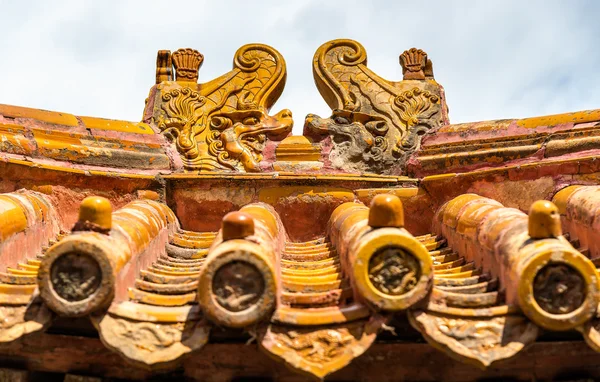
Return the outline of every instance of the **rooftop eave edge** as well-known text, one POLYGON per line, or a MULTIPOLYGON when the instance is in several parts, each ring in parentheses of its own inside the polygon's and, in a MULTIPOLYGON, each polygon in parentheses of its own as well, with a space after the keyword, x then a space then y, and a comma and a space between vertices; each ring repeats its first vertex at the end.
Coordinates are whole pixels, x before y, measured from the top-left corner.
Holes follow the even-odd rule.
POLYGON ((463 142, 466 140, 480 140, 485 138, 483 136, 492 134, 495 137, 507 137, 527 134, 531 134, 544 131, 553 132, 572 129, 575 125, 600 122, 600 109, 593 109, 566 113, 532 117, 520 119, 504 119, 461 123, 444 125, 424 136, 422 140, 422 146, 433 146, 445 143, 452 143, 456 140, 463 142), (446 138, 451 140, 442 142, 442 138, 446 138), (562 125, 562 129, 556 128, 562 125), (504 134, 498 134, 502 132, 507 132, 504 134))
POLYGON ((146 123, 104 118, 100 117, 78 116, 67 113, 7 104, 0 104, 0 123, 9 123, 26 127, 30 127, 32 123, 41 123, 41 128, 47 125, 70 128, 81 128, 99 131, 113 131, 130 134, 140 135, 152 135, 156 134, 150 125, 146 123))

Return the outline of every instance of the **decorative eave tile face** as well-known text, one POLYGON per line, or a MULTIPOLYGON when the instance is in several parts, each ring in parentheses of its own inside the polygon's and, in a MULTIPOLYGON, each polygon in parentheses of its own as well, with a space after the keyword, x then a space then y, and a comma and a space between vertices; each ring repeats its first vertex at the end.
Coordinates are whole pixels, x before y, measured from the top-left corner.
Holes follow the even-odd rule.
POLYGON ((283 360, 287 366, 307 375, 323 379, 328 375, 346 366, 355 358, 361 355, 373 344, 380 329, 387 319, 375 316, 367 321, 362 320, 332 327, 307 327, 297 328, 275 325, 269 325, 265 332, 261 334, 260 343, 261 348, 270 354, 283 360))

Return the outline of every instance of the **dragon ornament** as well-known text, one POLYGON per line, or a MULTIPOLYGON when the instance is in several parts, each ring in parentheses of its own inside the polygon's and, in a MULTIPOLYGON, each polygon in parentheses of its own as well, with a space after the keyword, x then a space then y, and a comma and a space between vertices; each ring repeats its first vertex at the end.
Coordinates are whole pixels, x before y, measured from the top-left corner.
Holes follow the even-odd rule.
MULTIPOLYGON (((286 76, 285 61, 279 52, 269 46, 258 44, 251 44, 241 47, 235 54, 234 67, 231 71, 207 83, 198 84, 193 73, 197 73, 203 61, 202 55, 191 49, 182 49, 172 53, 177 75, 175 81, 162 81, 153 88, 145 113, 149 122, 154 122, 160 131, 174 143, 187 171, 220 171, 253 172, 261 171, 260 163, 263 158, 263 152, 271 140, 281 140, 290 134, 293 125, 292 112, 286 109, 274 115, 269 115, 270 108, 279 97, 284 87, 286 76)), ((164 57, 166 51, 161 51, 160 65, 171 61, 164 57)), ((169 72, 165 67, 156 72, 169 72)), ((160 79, 169 79, 164 76, 160 79)))
POLYGON ((324 155, 330 155, 323 161, 330 163, 333 169, 392 174, 401 174, 405 172, 405 163, 410 155, 419 147, 421 136, 448 121, 442 87, 434 81, 431 61, 422 50, 412 49, 403 53, 400 58, 405 74, 403 81, 393 82, 383 79, 367 68, 367 56, 363 46, 354 40, 334 40, 322 45, 315 54, 313 61, 313 71, 315 82, 321 94, 333 111, 331 118, 321 118, 312 114, 307 116, 305 123, 305 134, 322 144, 324 155))

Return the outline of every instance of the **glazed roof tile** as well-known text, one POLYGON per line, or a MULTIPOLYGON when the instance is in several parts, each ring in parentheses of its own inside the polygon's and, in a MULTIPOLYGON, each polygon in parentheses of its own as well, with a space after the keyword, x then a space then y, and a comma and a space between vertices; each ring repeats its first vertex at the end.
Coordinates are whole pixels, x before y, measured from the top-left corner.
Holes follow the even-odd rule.
POLYGON ((332 117, 306 116, 303 137, 289 136, 293 118, 287 109, 271 116, 270 109, 282 91, 287 67, 276 49, 255 43, 238 49, 232 70, 212 81, 196 84, 203 55, 192 49, 158 52, 156 84, 152 87, 142 122, 114 121, 0 104, 0 310, 12 318, 0 324, 0 342, 10 344, 57 330, 60 321, 91 320, 105 348, 134 365, 132 376, 185 367, 185 359, 208 352, 221 338, 243 344, 250 335, 264 353, 298 372, 320 378, 350 370, 387 330, 398 330, 398 339, 409 342, 418 336, 459 361, 487 368, 527 354, 526 346, 535 343, 542 329, 551 332, 579 330, 594 350, 600 349, 596 312, 600 298, 598 197, 598 110, 522 119, 450 124, 443 88, 433 79, 432 63, 424 51, 412 48, 402 53, 403 81, 388 81, 367 68, 365 47, 352 40, 335 40, 320 46, 312 63, 317 87, 332 110, 332 117), (403 327, 398 321, 407 316, 414 330, 403 327))

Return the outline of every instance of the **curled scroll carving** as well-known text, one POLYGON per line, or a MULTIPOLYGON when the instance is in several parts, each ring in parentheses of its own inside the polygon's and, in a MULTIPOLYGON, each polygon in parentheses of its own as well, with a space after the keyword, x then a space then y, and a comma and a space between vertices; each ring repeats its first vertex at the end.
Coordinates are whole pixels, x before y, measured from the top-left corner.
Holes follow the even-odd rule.
POLYGON ((339 109, 352 111, 356 110, 359 106, 356 99, 349 90, 338 78, 344 73, 344 66, 349 67, 355 65, 367 64, 367 58, 365 48, 359 43, 352 40, 334 40, 323 45, 317 50, 313 63, 313 73, 317 87, 329 106, 333 109, 339 109))

